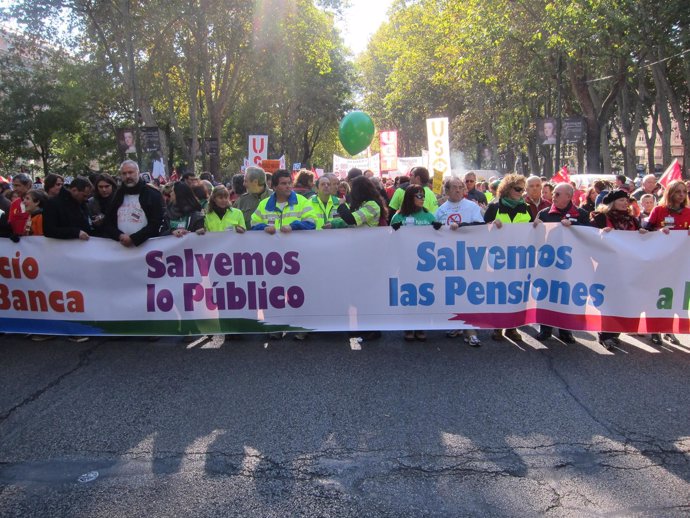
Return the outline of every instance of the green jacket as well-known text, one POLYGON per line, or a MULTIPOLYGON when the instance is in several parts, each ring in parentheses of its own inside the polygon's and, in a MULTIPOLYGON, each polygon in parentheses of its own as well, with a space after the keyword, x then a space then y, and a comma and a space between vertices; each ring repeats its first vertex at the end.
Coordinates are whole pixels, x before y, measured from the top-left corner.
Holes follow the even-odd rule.
POLYGON ((271 196, 272 190, 267 187, 261 194, 253 194, 248 192, 242 195, 234 202, 233 207, 242 211, 245 222, 245 228, 251 228, 251 216, 256 210, 261 201, 271 196))
POLYGON ((313 214, 315 221, 317 230, 322 228, 324 224, 330 222, 333 217, 337 216, 337 210, 341 200, 335 196, 331 195, 325 205, 316 194, 310 199, 313 209, 313 214))

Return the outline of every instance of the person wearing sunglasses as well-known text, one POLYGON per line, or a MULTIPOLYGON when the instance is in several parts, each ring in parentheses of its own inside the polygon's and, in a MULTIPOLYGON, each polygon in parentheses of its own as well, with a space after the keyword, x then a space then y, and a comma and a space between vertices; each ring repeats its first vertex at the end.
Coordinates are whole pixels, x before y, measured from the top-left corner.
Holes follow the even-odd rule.
MULTIPOLYGON (((420 185, 410 185, 406 190, 400 207, 391 220, 391 226, 394 230, 398 230, 402 226, 427 226, 432 225, 436 228, 440 228, 442 224, 436 222, 435 215, 425 208, 425 188, 420 185)), ((407 330, 403 332, 405 341, 412 341, 417 340, 422 342, 426 341, 427 337, 425 331, 419 330, 407 330)))
MULTIPOLYGON (((501 229, 505 224, 524 223, 531 223, 534 219, 523 197, 526 184, 525 177, 518 174, 508 174, 501 181, 497 189, 496 197, 488 206, 484 216, 484 222, 493 224, 497 229, 501 229)), ((505 329, 495 329, 492 334, 492 340, 501 341, 507 338, 516 342, 524 340, 516 328, 505 329)))
POLYGON ((435 215, 425 208, 425 201, 426 193, 424 188, 419 185, 410 185, 405 192, 401 207, 395 214, 391 221, 391 226, 396 230, 401 226, 424 225, 432 225, 436 220, 435 215))

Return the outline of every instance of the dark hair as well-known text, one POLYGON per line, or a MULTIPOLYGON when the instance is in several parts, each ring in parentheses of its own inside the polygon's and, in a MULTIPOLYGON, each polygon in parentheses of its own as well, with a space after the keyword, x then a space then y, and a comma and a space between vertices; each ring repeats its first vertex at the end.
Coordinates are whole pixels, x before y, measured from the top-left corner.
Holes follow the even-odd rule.
POLYGON ((19 173, 12 178, 12 181, 17 180, 22 184, 25 186, 30 185, 33 183, 30 176, 24 173, 19 173))
POLYGON ((275 171, 272 176, 271 179, 271 184, 274 189, 277 187, 281 178, 287 178, 291 179, 291 175, 287 170, 283 169, 278 169, 280 170, 275 171))
POLYGON ((117 187, 117 184, 113 177, 108 174, 98 174, 93 182, 93 184, 97 189, 98 183, 103 182, 110 184, 113 188, 114 191, 117 187))
POLYGON ((245 193, 246 189, 244 185, 244 175, 240 173, 241 174, 236 174, 232 176, 231 181, 232 189, 237 195, 241 195, 245 193))
POLYGON ((409 176, 419 178, 421 185, 425 186, 429 183, 430 177, 429 171, 424 167, 419 166, 412 169, 409 176))
POLYGON ((599 193, 602 191, 607 189, 608 187, 607 183, 603 180, 596 180, 592 185, 595 190, 599 193))
POLYGON ((300 170, 295 183, 296 185, 301 187, 308 188, 310 183, 314 184, 313 183, 315 174, 311 171, 305 170, 300 170))
POLYGON ((626 176, 622 174, 620 174, 616 176, 616 180, 620 181, 621 183, 625 184, 627 181, 628 180, 626 176))
POLYGON ((199 177, 200 181, 201 180, 213 181, 213 177, 211 173, 209 172, 202 172, 199 177))
POLYGON ((360 175, 352 181, 350 194, 351 200, 350 207, 352 211, 357 211, 366 201, 375 201, 380 207, 382 217, 387 217, 387 210, 384 202, 376 186, 369 178, 360 175))
POLYGON ((205 185, 201 184, 193 187, 192 186, 192 191, 197 199, 200 200, 204 200, 208 199, 209 194, 205 185))
POLYGON ((53 188, 57 184, 58 180, 63 180, 64 184, 64 178, 60 175, 52 173, 46 175, 43 182, 44 188, 46 192, 53 188))
POLYGON ((356 178, 363 175, 363 173, 361 169, 357 168, 352 168, 348 171, 347 176, 347 182, 351 182, 356 178))
POLYGON ((179 209, 181 213, 186 214, 192 212, 201 210, 201 206, 194 194, 191 188, 183 181, 182 180, 175 182, 173 187, 173 191, 175 195, 175 206, 179 209))
POLYGON ((325 179, 329 181, 330 183, 331 179, 327 176, 326 175, 319 177, 315 182, 316 187, 318 188, 320 184, 322 179, 325 179))
POLYGON ((415 204, 415 196, 419 193, 425 194, 425 190, 424 187, 417 185, 410 185, 405 191, 404 197, 400 208, 399 213, 404 216, 410 216, 419 211, 415 204))
POLYGON ((86 178, 81 176, 77 176, 77 177, 73 179, 69 185, 69 189, 75 188, 77 191, 82 192, 88 188, 93 189, 93 186, 90 181, 86 178))
POLYGON ((185 181, 190 178, 196 178, 196 177, 195 173, 190 172, 186 172, 181 176, 180 180, 183 181, 185 181))
POLYGON ((30 189, 24 196, 31 196, 33 200, 37 203, 40 208, 43 208, 48 199, 47 193, 43 190, 35 189, 30 189))

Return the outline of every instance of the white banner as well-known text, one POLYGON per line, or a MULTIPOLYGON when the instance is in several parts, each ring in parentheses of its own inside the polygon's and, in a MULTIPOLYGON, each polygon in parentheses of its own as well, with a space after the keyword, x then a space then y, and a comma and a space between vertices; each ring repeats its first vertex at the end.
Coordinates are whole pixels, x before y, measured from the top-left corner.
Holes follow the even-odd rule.
POLYGON ((268 135, 250 135, 248 141, 248 158, 249 164, 253 166, 256 165, 260 166, 261 162, 267 159, 268 153, 268 135))
POLYGON ((315 330, 356 330, 504 328, 539 322, 565 329, 635 332, 690 332, 690 264, 687 260, 690 243, 686 232, 640 234, 615 231, 603 233, 594 228, 520 225, 464 227, 457 231, 430 227, 372 228, 296 232, 271 236, 263 232, 191 234, 181 238, 168 237, 151 240, 132 250, 110 240, 62 241, 38 237, 22 238, 18 244, 3 239, 0 255, 0 332, 79 335, 158 335, 315 330), (338 280, 324 274, 324 265, 338 265, 338 280))
POLYGON ((368 169, 372 171, 378 177, 380 173, 379 154, 378 153, 368 158, 352 159, 345 158, 334 154, 333 157, 333 172, 337 174, 341 177, 344 177, 351 168, 358 168, 364 171, 368 169))
POLYGON ((380 148, 381 162, 380 169, 382 172, 395 171, 398 169, 397 158, 398 160, 397 135, 397 131, 382 131, 380 134, 380 148))
POLYGON ((451 172, 449 137, 449 127, 448 118, 437 118, 433 119, 427 119, 427 128, 429 152, 428 159, 429 164, 428 167, 430 174, 435 175, 438 171, 438 184, 440 184, 445 176, 450 176, 451 172))

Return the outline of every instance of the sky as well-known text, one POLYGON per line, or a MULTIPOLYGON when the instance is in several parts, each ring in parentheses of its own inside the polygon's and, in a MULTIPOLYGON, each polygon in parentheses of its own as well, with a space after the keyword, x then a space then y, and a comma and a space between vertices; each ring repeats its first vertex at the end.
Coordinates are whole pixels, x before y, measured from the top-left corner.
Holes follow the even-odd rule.
POLYGON ((365 50, 370 37, 387 18, 386 13, 393 0, 350 0, 351 6, 344 14, 345 25, 342 32, 345 43, 351 49, 353 54, 356 55, 365 50))

